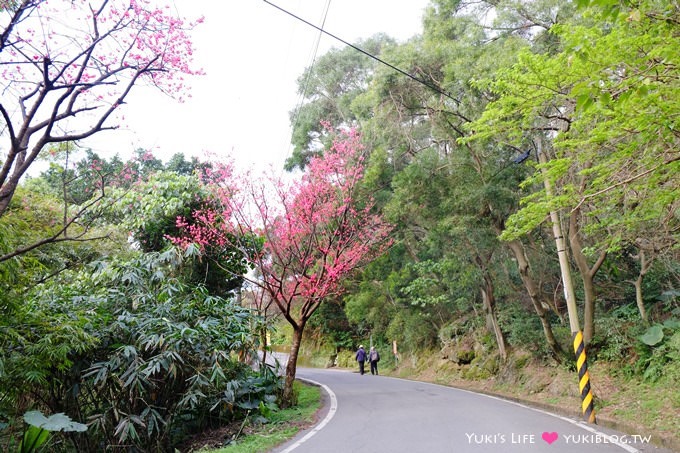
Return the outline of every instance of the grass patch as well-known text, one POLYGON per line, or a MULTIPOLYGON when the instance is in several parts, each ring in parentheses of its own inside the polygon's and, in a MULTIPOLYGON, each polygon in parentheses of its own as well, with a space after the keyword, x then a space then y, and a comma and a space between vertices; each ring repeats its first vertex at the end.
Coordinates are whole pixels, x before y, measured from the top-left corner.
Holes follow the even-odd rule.
POLYGON ((638 427, 641 431, 648 429, 680 439, 680 430, 677 417, 680 398, 677 391, 677 382, 670 379, 664 379, 656 383, 637 382, 632 380, 627 381, 625 389, 617 396, 620 402, 612 412, 616 417, 625 422, 638 427))
POLYGON ((229 445, 215 450, 201 450, 202 452, 217 453, 256 453, 269 451, 278 445, 293 437, 302 429, 315 422, 315 415, 321 406, 321 388, 295 381, 294 388, 298 395, 298 403, 295 407, 279 410, 271 414, 269 423, 265 424, 249 425, 245 435, 240 437, 229 445))

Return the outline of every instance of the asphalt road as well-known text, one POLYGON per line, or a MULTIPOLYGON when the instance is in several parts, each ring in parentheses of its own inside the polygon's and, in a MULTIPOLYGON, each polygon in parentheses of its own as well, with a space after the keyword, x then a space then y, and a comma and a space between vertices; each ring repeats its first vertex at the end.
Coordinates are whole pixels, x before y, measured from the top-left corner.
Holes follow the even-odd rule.
POLYGON ((313 369, 299 369, 296 377, 322 385, 328 394, 326 408, 321 420, 314 428, 301 433, 295 438, 274 451, 280 453, 348 453, 352 452, 379 453, 441 453, 548 452, 552 453, 599 452, 670 452, 651 445, 644 432, 633 435, 620 433, 496 398, 452 388, 420 382, 346 371, 313 369))

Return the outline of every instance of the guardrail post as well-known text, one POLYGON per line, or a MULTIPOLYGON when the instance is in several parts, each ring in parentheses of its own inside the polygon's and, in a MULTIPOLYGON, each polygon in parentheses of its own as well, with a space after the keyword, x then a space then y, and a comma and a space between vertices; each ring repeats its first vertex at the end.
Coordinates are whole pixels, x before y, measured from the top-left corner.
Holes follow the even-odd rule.
POLYGON ((582 333, 580 330, 573 334, 573 345, 576 358, 577 369, 579 378, 579 386, 582 408, 582 412, 584 419, 590 423, 596 423, 595 413, 593 405, 593 398, 590 385, 590 379, 587 367, 587 362, 585 346, 582 333))

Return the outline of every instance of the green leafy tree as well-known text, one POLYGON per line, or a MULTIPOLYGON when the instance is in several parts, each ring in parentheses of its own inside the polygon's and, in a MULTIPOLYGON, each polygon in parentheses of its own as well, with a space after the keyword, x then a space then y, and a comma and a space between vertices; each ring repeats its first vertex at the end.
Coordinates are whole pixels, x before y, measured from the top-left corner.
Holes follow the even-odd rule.
POLYGON ((197 171, 202 172, 205 168, 209 167, 209 163, 203 163, 195 156, 188 161, 187 160, 183 153, 175 153, 168 161, 165 165, 165 170, 177 173, 181 175, 190 175, 197 171))
MULTIPOLYGON (((297 167, 303 169, 312 157, 321 153, 324 147, 329 145, 331 137, 321 123, 328 122, 336 126, 355 127, 357 118, 353 106, 355 98, 365 91, 376 69, 376 61, 352 48, 346 47, 341 49, 332 49, 308 67, 298 79, 298 93, 301 103, 289 113, 292 129, 292 143, 294 147, 292 156, 286 160, 285 169, 291 170, 297 167)), ((356 46, 373 55, 379 56, 386 48, 394 44, 392 39, 383 34, 379 34, 368 39, 357 41, 356 46)))
MULTIPOLYGON (((405 221, 398 224, 413 228, 414 254, 421 249, 422 237, 439 234, 445 229, 432 225, 454 225, 462 231, 485 228, 488 235, 500 234, 503 229, 505 217, 517 208, 516 186, 523 169, 512 162, 522 153, 515 148, 491 143, 460 146, 455 140, 468 136, 466 125, 479 116, 488 99, 487 93, 469 83, 473 78, 495 73, 498 68, 511 65, 518 50, 528 45, 528 35, 508 32, 492 40, 469 9, 456 2, 435 2, 426 12, 424 37, 420 42, 414 39, 403 48, 390 49, 390 53, 401 66, 409 68, 446 94, 438 93, 430 88, 396 76, 384 68, 378 71, 371 88, 372 95, 366 94, 361 100, 369 100, 381 91, 388 93, 374 109, 375 116, 362 125, 370 130, 372 120, 381 125, 375 130, 389 130, 390 124, 396 132, 389 131, 389 146, 394 147, 394 138, 402 134, 409 137, 399 146, 405 151, 395 156, 396 147, 386 157, 393 162, 411 163, 414 167, 425 162, 419 155, 440 156, 436 162, 427 166, 419 176, 404 184, 406 199, 400 199, 395 181, 412 169, 408 166, 393 176, 394 211, 403 213, 405 221), (418 200, 419 186, 427 187, 427 195, 418 200), (430 205, 440 207, 431 212, 421 207, 430 205), (439 188, 440 184, 453 188, 446 191, 439 188), (410 210, 406 206, 412 207, 413 216, 408 219, 410 210), (436 203, 427 199, 436 198, 436 203)), ((542 319, 546 340, 557 356, 560 349, 552 333, 544 306, 545 294, 529 273, 528 257, 521 242, 502 250, 503 245, 480 239, 472 241, 474 246, 486 244, 496 251, 489 255, 481 248, 476 260, 487 276, 483 300, 493 302, 491 268, 500 264, 509 250, 522 259, 525 283, 537 315, 542 319), (494 254, 499 258, 492 267, 488 267, 494 254)), ((455 240, 461 247, 453 253, 464 253, 470 249, 465 241, 455 240)), ((496 329, 502 346, 500 329, 496 329)))
MULTIPOLYGON (((131 233, 131 238, 144 252, 160 251, 166 248, 171 242, 169 238, 178 236, 183 229, 176 224, 179 217, 192 224, 194 212, 201 212, 215 206, 198 174, 185 175, 170 171, 152 173, 147 179, 138 182, 131 190, 124 190, 122 196, 115 192, 111 195, 118 200, 112 213, 115 218, 121 219, 121 225, 131 233)), ((209 246, 202 251, 201 255, 192 261, 193 265, 187 269, 187 276, 191 281, 205 285, 213 294, 224 296, 241 286, 243 280, 240 276, 246 273, 247 269, 239 252, 232 248, 219 246, 209 246)))
MULTIPOLYGON (((661 226, 660 231, 672 231, 678 196, 677 148, 678 134, 669 126, 678 88, 676 78, 672 77, 677 56, 672 50, 678 44, 673 21, 660 20, 658 6, 652 2, 643 2, 635 7, 621 7, 616 1, 603 8, 594 7, 581 11, 590 21, 574 21, 552 27, 551 31, 562 41, 561 51, 555 55, 524 52, 515 67, 501 73, 492 86, 499 99, 491 104, 479 121, 469 127, 479 137, 504 136, 519 146, 524 135, 552 129, 555 154, 526 186, 548 177, 558 190, 553 195, 541 190, 525 200, 525 207, 509 219, 504 237, 511 239, 534 229, 545 220, 545 212, 553 210, 565 213, 569 231, 570 246, 584 284, 585 304, 584 334, 587 340, 592 339, 595 297, 594 278, 609 251, 615 250, 635 232, 643 233, 652 221, 661 226)), ((663 14, 678 15, 672 8, 663 14)))

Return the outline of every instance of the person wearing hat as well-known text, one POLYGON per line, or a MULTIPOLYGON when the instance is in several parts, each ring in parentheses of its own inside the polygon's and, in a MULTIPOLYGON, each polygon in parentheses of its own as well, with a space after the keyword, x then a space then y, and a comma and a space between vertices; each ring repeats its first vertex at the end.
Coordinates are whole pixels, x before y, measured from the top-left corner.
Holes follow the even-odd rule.
POLYGON ((378 363, 380 359, 380 356, 378 352, 373 345, 372 347, 371 345, 370 351, 368 355, 368 360, 370 363, 370 370, 372 375, 378 375, 378 363))
POLYGON ((364 367, 364 366, 367 356, 366 352, 363 345, 360 345, 359 348, 356 353, 356 360, 359 364, 359 371, 362 376, 365 372, 364 367))

